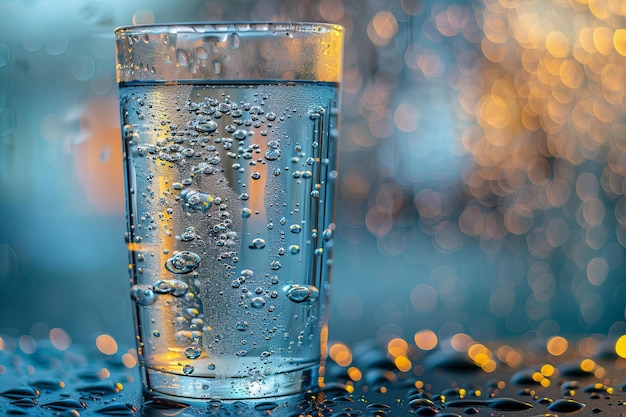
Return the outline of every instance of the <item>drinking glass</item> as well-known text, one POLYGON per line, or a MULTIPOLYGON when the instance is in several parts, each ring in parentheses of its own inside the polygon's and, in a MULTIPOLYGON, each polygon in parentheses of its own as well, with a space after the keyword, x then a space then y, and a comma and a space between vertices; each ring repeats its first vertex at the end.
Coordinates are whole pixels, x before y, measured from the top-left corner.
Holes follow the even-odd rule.
POLYGON ((146 395, 176 398, 236 400, 276 397, 303 392, 320 384, 326 346, 329 281, 334 228, 333 209, 339 90, 342 61, 343 29, 338 25, 311 23, 212 23, 133 26, 116 29, 117 75, 119 86, 128 221, 127 240, 139 356, 146 395))

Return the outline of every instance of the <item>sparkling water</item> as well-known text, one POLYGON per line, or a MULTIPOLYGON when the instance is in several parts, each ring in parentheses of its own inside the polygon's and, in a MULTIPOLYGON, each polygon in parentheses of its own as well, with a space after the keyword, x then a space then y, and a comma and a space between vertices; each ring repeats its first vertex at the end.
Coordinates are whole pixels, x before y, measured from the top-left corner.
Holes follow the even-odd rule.
POLYGON ((140 358, 151 387, 159 393, 196 398, 241 398, 277 396, 301 391, 317 383, 317 374, 325 342, 326 308, 333 231, 332 214, 337 105, 337 85, 305 82, 258 82, 219 85, 171 83, 121 85, 122 128, 125 151, 128 205, 128 242, 132 280, 131 296, 136 304, 140 358))

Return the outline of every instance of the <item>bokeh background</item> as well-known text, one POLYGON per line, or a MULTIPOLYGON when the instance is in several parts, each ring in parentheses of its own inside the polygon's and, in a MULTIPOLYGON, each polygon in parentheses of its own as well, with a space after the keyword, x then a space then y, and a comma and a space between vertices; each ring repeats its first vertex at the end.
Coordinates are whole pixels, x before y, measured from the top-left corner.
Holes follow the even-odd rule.
POLYGON ((621 0, 193 0, 178 1, 116 0, 1 0, 0 5, 0 345, 18 344, 26 352, 34 339, 52 336, 60 343, 91 341, 104 334, 130 346, 133 342, 126 252, 124 241, 125 224, 113 30, 116 26, 153 22, 237 20, 322 21, 345 25, 347 36, 345 54, 331 326, 331 339, 348 345, 372 338, 383 344, 402 338, 426 346, 455 336, 483 340, 518 338, 543 342, 557 335, 581 339, 590 347, 626 334, 626 267, 624 261, 626 225, 626 3, 621 0))

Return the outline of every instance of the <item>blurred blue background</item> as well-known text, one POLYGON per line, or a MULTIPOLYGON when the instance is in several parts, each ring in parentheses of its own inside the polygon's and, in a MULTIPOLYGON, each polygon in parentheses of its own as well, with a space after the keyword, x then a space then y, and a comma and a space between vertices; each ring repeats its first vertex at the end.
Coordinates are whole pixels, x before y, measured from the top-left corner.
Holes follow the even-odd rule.
POLYGON ((626 288, 624 254, 626 240, 626 7, 621 0, 316 0, 189 0, 177 2, 138 0, 2 0, 0 8, 0 334, 7 338, 20 336, 46 337, 52 328, 62 328, 73 341, 91 341, 103 333, 132 345, 131 309, 124 238, 125 224, 113 29, 127 24, 230 20, 326 21, 345 25, 346 35, 335 258, 330 339, 349 343, 372 338, 384 344, 397 337, 409 340, 426 329, 441 340, 463 333, 479 340, 521 337, 543 341, 558 334, 602 341, 625 334, 626 288))

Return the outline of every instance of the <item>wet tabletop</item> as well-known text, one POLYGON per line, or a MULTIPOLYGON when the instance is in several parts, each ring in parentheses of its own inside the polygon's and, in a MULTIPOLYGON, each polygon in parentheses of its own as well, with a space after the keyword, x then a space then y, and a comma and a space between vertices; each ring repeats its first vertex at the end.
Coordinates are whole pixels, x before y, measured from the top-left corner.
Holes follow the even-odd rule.
POLYGON ((562 352, 521 343, 472 344, 456 350, 442 345, 430 351, 423 351, 397 341, 383 348, 372 342, 364 342, 350 348, 344 347, 350 358, 346 363, 344 355, 337 355, 327 363, 326 386, 318 392, 281 400, 265 400, 254 403, 240 401, 225 403, 214 399, 194 404, 177 404, 158 399, 146 401, 142 398, 138 367, 130 349, 107 356, 95 347, 73 345, 62 351, 42 341, 32 353, 26 354, 18 348, 0 350, 0 415, 69 416, 131 415, 142 416, 194 416, 198 415, 251 416, 434 416, 446 417, 459 416, 620 416, 626 414, 626 360, 617 355, 615 345, 608 345, 588 355, 572 349, 562 352))

